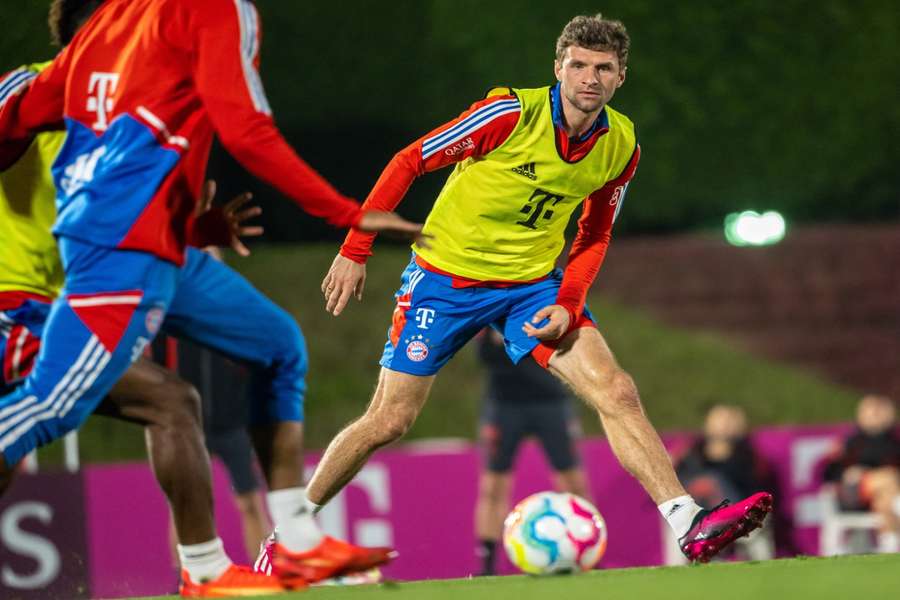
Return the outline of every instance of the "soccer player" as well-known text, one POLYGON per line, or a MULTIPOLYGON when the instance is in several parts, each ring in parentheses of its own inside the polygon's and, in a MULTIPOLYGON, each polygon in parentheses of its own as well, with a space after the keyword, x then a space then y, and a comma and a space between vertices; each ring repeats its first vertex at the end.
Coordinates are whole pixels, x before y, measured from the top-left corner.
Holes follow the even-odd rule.
MULTIPOLYGON (((380 209, 395 208, 417 175, 451 164, 456 164, 426 221, 424 232, 435 238, 430 248, 414 245, 414 255, 404 274, 381 363, 383 367, 372 402, 363 416, 335 436, 309 483, 307 496, 314 508, 329 500, 357 472, 376 449, 404 435, 424 405, 436 373, 477 331, 489 325, 503 334, 508 355, 516 362, 529 353, 596 410, 619 462, 640 481, 674 531, 687 558, 705 562, 729 543, 759 526, 771 508, 771 494, 757 493, 735 504, 707 510, 698 506, 679 483, 663 446, 645 414, 632 378, 618 365, 585 304, 586 293, 597 274, 609 243, 611 229, 641 155, 630 120, 607 104, 624 81, 630 40, 623 24, 597 16, 577 16, 566 25, 556 45, 556 85, 534 89, 498 89, 457 118, 431 132, 394 156, 363 206, 380 209), (571 214, 583 201, 584 209, 564 272, 553 269, 564 244, 564 230, 571 214)), ((339 315, 351 296, 361 297, 373 236, 351 231, 322 284, 328 312, 339 315)))
MULTIPOLYGON (((42 349, 33 369, 16 390, 0 399, 0 449, 4 468, 10 469, 25 453, 79 426, 167 320, 169 328, 244 361, 253 361, 269 377, 259 389, 257 450, 264 464, 271 491, 269 502, 278 533, 282 576, 314 580, 387 560, 385 551, 360 549, 321 535, 307 510, 302 481, 302 403, 305 350, 297 325, 235 273, 188 249, 185 263, 185 246, 194 227, 194 205, 214 132, 242 164, 298 202, 301 208, 338 226, 417 237, 420 227, 384 211, 366 211, 334 190, 291 150, 275 127, 257 72, 259 40, 258 15, 248 0, 109 0, 62 4, 101 5, 52 64, 38 76, 16 71, 4 80, 0 93, 0 144, 26 146, 36 132, 65 125, 68 137, 53 166, 59 212, 55 228, 67 280, 61 296, 52 306, 43 331, 42 349)), ((217 538, 185 549, 223 570, 230 564, 217 538)), ((188 578, 182 594, 202 593, 201 583, 188 578)), ((10 163, 0 156, 0 170, 10 163)))
MULTIPOLYGON (((50 232, 55 215, 55 191, 48 169, 66 136, 61 131, 40 134, 15 164, 0 175, 0 237, 5 241, 0 252, 0 361, 0 392, 6 393, 19 385, 32 370, 52 301, 59 293, 63 283, 63 274, 54 238, 50 232)), ((196 389, 167 370, 142 358, 136 361, 112 388, 94 413, 142 424, 145 428, 151 467, 169 502, 179 541, 184 549, 217 538, 212 511, 212 490, 200 419, 200 402, 196 389)), ((207 582, 194 596, 203 596, 214 590, 225 594, 234 582, 244 588, 249 585, 259 591, 274 593, 284 588, 277 579, 263 579, 247 572, 247 567, 227 566, 226 571, 207 582)), ((181 551, 178 556, 189 580, 202 581, 217 564, 181 551)), ((2 469, 0 491, 6 488, 13 475, 12 469, 2 469)), ((26 71, 38 73, 43 65, 28 65, 26 71)))

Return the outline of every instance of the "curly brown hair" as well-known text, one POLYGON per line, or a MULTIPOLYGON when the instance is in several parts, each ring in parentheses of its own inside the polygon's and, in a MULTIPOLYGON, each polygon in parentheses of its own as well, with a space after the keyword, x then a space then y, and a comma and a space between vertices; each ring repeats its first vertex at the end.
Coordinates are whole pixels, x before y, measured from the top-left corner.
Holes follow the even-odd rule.
POLYGON ((566 24, 556 43, 556 59, 562 62, 566 49, 570 46, 576 46, 592 50, 612 51, 616 53, 621 68, 626 67, 630 45, 630 39, 623 23, 617 20, 604 19, 600 13, 593 16, 576 16, 566 24))
POLYGON ((104 0, 52 0, 48 16, 48 23, 53 42, 60 47, 68 44, 81 26, 104 0))

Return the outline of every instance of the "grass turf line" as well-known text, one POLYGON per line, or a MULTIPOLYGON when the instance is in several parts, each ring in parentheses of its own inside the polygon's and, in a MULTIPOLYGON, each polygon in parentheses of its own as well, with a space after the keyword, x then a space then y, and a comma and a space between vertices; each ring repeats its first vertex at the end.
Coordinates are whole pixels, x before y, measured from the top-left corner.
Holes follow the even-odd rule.
MULTIPOLYGON (((801 558, 746 563, 723 563, 695 566, 601 570, 577 576, 535 577, 521 576, 392 583, 371 586, 314 588, 304 592, 264 597, 270 599, 343 600, 501 600, 509 598, 520 600, 572 599, 611 600, 696 600, 707 596, 732 600, 846 600, 856 598, 863 600, 886 600, 900 598, 900 554, 823 558, 801 558)), ((177 597, 164 596, 146 600, 161 600, 177 597)))

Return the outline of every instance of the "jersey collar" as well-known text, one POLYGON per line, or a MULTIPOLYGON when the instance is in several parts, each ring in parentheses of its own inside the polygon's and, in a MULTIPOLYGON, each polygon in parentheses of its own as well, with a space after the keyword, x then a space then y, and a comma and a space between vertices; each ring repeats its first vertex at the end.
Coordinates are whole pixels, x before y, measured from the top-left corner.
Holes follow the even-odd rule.
MULTIPOLYGON (((550 90, 550 98, 553 122, 560 131, 565 135, 565 124, 563 110, 560 95, 560 84, 558 81, 550 90)), ((596 120, 591 126, 583 135, 570 138, 579 143, 586 141, 599 130, 608 130, 609 124, 607 113, 605 107, 601 110, 596 120)))

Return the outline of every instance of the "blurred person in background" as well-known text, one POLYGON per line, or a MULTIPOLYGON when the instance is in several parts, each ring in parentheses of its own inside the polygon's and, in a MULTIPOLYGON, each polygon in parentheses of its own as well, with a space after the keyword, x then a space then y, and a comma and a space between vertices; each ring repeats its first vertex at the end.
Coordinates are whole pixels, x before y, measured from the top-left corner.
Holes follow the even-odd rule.
MULTIPOLYGON (((676 452, 673 459, 678 477, 689 493, 703 506, 715 506, 728 499, 744 497, 757 489, 775 490, 775 481, 768 464, 759 453, 755 451, 750 442, 748 420, 744 409, 735 405, 717 404, 710 408, 705 417, 703 434, 681 453, 676 452)), ((741 540, 724 555, 734 554, 740 558, 760 560, 774 557, 774 551, 771 527, 767 527, 748 538, 741 540)))
POLYGON ((761 487, 770 485, 770 474, 767 464, 754 450, 750 444, 748 422, 744 410, 737 406, 718 404, 710 409, 705 418, 703 436, 698 439, 680 456, 675 458, 676 470, 679 478, 686 488, 703 506, 713 506, 728 498, 742 497, 761 487))
POLYGON ((871 511, 879 514, 882 520, 878 536, 878 551, 883 552, 900 552, 900 429, 897 422, 896 405, 891 398, 879 395, 866 395, 860 401, 857 408, 855 429, 836 449, 825 469, 824 476, 825 481, 835 485, 840 509, 847 511, 871 511))
POLYGON ((533 436, 539 439, 553 471, 554 488, 558 491, 572 493, 590 500, 586 474, 581 467, 574 441, 580 436, 580 425, 573 406, 572 395, 560 382, 528 356, 517 364, 511 362, 504 349, 502 334, 488 327, 481 335, 479 341, 479 356, 487 371, 487 383, 483 399, 480 438, 483 456, 475 514, 475 533, 478 540, 477 554, 482 562, 481 575, 494 575, 496 571, 496 548, 502 534, 503 522, 510 508, 513 481, 512 468, 520 444, 526 437, 533 436))

